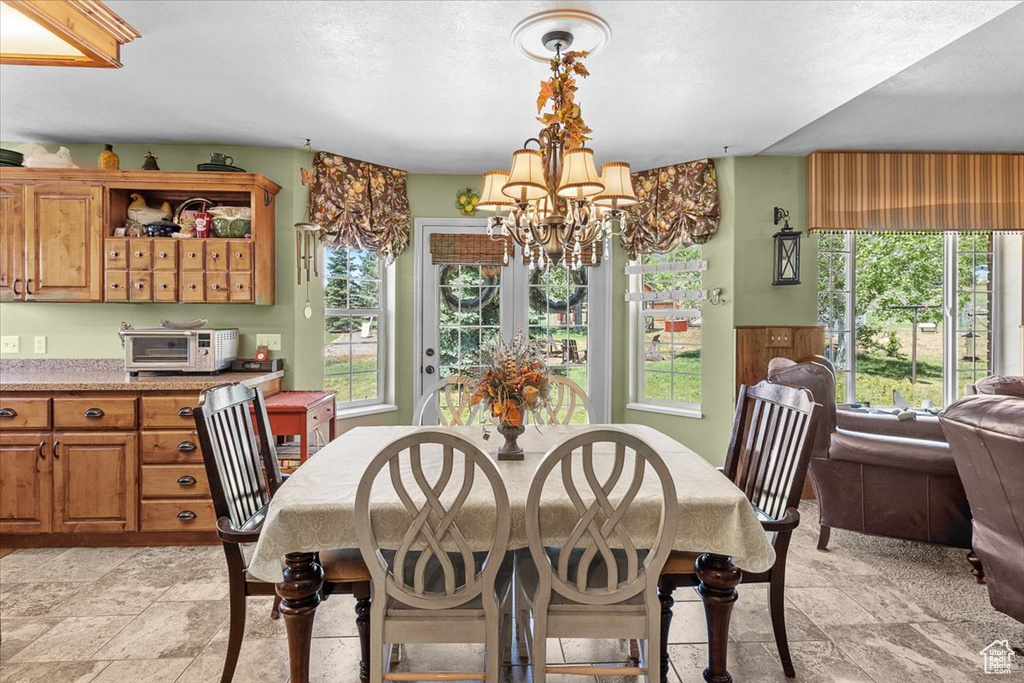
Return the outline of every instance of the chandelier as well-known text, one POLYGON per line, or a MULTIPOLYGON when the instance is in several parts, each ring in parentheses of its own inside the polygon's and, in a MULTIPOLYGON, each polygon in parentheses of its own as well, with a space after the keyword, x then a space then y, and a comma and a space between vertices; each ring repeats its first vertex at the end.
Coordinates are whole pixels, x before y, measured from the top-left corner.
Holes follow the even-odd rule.
POLYGON ((550 61, 551 77, 542 82, 538 103, 538 119, 544 126, 537 137, 528 139, 522 148, 513 152, 511 169, 490 171, 484 174, 479 209, 496 211, 488 221, 488 233, 492 238, 505 240, 504 262, 508 264, 510 239, 521 247, 531 269, 561 263, 575 271, 584 265, 584 252, 589 251, 589 264, 597 264, 597 244, 604 241, 604 251, 608 252, 613 225, 624 220, 623 209, 637 202, 631 181, 629 164, 625 162, 606 162, 597 173, 593 149, 585 146, 590 130, 583 121, 579 105, 575 102, 576 78, 586 78, 589 74, 582 62, 588 52, 562 52, 574 42, 572 32, 557 30, 543 34, 542 42, 554 55, 550 61), (553 111, 543 112, 549 103, 553 111))

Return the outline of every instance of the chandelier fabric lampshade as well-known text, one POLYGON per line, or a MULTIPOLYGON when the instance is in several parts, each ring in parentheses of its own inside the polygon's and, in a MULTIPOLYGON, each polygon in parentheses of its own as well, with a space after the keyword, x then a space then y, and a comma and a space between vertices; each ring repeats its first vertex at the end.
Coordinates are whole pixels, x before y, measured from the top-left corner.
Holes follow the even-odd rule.
POLYGON ((632 185, 630 164, 623 162, 608 162, 602 165, 601 178, 604 188, 593 200, 596 205, 613 210, 618 210, 631 206, 638 201, 632 185))
POLYGON ((506 171, 495 170, 485 172, 483 176, 483 185, 480 200, 477 204, 478 209, 486 211, 500 211, 514 205, 514 200, 502 192, 509 179, 510 173, 506 171))
POLYGON ((513 153, 513 161, 508 180, 502 191, 506 196, 523 203, 542 198, 547 195, 543 166, 543 155, 539 150, 521 149, 513 153))
POLYGON ((594 163, 594 151, 588 147, 569 150, 564 153, 561 179, 557 191, 559 196, 571 199, 582 199, 592 197, 605 189, 594 163))

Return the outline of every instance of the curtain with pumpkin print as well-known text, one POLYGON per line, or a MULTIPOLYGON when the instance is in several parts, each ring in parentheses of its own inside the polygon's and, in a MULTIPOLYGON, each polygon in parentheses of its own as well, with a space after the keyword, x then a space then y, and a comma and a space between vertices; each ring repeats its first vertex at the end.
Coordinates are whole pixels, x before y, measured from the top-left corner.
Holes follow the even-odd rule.
POLYGON ((328 246, 371 251, 390 263, 407 248, 410 240, 410 213, 407 192, 406 171, 400 170, 325 152, 318 152, 314 159, 313 179, 310 190, 310 219, 322 228, 321 241, 328 246))
POLYGON ((631 259, 637 259, 645 254, 670 252, 679 245, 700 244, 709 241, 718 228, 720 210, 715 165, 712 159, 703 159, 631 174, 638 202, 629 209, 621 232, 620 243, 631 259))

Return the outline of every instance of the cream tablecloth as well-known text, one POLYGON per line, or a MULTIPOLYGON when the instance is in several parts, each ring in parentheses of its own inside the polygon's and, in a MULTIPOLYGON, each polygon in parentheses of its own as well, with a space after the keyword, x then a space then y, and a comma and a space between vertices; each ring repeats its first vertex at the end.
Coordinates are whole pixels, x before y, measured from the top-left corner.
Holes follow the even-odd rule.
MULTIPOLYGON (((359 481, 366 467, 387 443, 418 428, 402 427, 360 427, 347 432, 310 458, 283 484, 270 505, 261 536, 251 556, 249 571, 254 577, 271 582, 281 581, 285 553, 357 547, 354 525, 354 504, 359 481)), ((748 500, 738 488, 699 455, 654 428, 638 425, 611 425, 644 439, 662 456, 672 474, 679 502, 679 519, 673 544, 675 550, 730 555, 739 568, 756 573, 770 568, 776 556, 748 500)), ((524 462, 496 462, 509 496, 512 512, 511 548, 526 548, 525 503, 534 472, 547 449, 588 426, 530 426, 519 440, 526 453, 524 462)), ((660 486, 651 468, 623 523, 638 548, 655 536, 659 517, 660 486)), ((385 469, 373 492, 375 529, 384 542, 398 542, 408 528, 409 517, 391 486, 385 469)), ((487 514, 489 496, 482 476, 478 476, 458 523, 469 544, 484 550, 493 540, 493 513, 487 514)), ((579 517, 561 486, 550 480, 542 500, 542 530, 565 534, 559 523, 571 530, 579 517)), ((445 427, 474 443, 494 457, 502 437, 492 431, 490 440, 484 440, 481 427, 445 427)), ((602 474, 600 450, 594 449, 597 474, 602 474)), ((459 488, 461 474, 447 488, 452 493, 459 488)), ((425 465, 429 481, 437 479, 425 465)), ((413 481, 406 470, 403 481, 413 481)))

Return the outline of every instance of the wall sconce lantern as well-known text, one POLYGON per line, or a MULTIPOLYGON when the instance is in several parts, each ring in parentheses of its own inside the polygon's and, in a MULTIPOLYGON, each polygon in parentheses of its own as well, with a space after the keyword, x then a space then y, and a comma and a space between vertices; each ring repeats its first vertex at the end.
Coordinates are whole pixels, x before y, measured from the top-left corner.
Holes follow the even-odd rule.
POLYGON ((800 237, 802 233, 791 228, 788 222, 789 212, 779 207, 774 207, 774 225, 784 222, 782 229, 773 235, 774 243, 774 262, 773 285, 800 285, 800 237))

